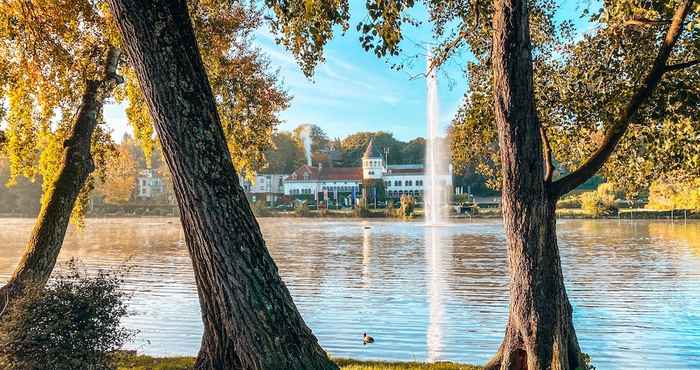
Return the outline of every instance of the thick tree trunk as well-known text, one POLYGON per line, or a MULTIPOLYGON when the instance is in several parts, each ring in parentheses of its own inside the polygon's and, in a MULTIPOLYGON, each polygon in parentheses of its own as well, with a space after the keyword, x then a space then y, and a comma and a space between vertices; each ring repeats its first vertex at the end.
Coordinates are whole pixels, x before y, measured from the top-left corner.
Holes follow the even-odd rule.
POLYGON ((185 0, 109 0, 110 7, 122 33, 127 53, 135 70, 155 124, 167 164, 171 172, 187 245, 192 259, 204 326, 204 335, 196 366, 200 369, 336 369, 302 319, 266 247, 258 225, 252 213, 230 158, 214 99, 198 49, 185 0))
POLYGON ((497 354, 487 365, 486 369, 519 370, 574 370, 580 365, 580 351, 572 321, 572 311, 565 290, 557 243, 555 210, 557 197, 549 193, 550 178, 546 175, 548 158, 544 153, 540 126, 535 109, 532 80, 532 64, 529 33, 527 0, 495 0, 493 52, 495 115, 498 128, 502 167, 502 207, 508 247, 508 261, 510 272, 510 300, 509 317, 504 340, 497 354))
POLYGON ((111 48, 105 61, 105 78, 99 81, 89 80, 86 85, 74 124, 64 144, 64 150, 61 167, 53 185, 45 196, 47 200, 38 217, 24 253, 9 282, 0 289, 0 311, 4 310, 12 299, 19 296, 25 287, 41 287, 46 284, 53 270, 62 245, 74 205, 88 177, 94 169, 91 153, 92 136, 97 125, 97 116, 102 107, 102 100, 121 79, 116 74, 120 53, 119 49, 111 48))

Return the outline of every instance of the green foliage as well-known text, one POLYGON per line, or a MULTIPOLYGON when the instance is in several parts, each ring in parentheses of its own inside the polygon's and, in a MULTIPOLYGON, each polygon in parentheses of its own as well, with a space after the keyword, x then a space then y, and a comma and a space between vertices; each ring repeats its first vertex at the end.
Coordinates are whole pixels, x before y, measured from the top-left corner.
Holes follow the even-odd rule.
POLYGON ((292 134, 295 141, 301 150, 303 155, 303 163, 306 163, 306 153, 304 141, 304 137, 307 136, 311 139, 311 149, 312 161, 315 165, 320 162, 327 162, 328 158, 325 154, 329 148, 330 141, 324 130, 320 127, 314 124, 303 124, 298 126, 294 129, 292 134))
POLYGON ((305 163, 305 154, 303 149, 295 139, 291 133, 287 132, 277 132, 272 136, 273 147, 265 151, 265 159, 266 165, 261 172, 275 174, 290 174, 300 166, 305 163))
POLYGON ((415 208, 416 202, 414 196, 403 194, 400 199, 400 206, 399 213, 400 217, 405 218, 412 218, 415 214, 415 208))
POLYGON ((472 198, 468 195, 470 194, 454 194, 453 197, 453 202, 460 204, 471 202, 472 202, 472 198))
POLYGON ((9 370, 30 369, 37 370, 110 369, 114 368, 111 355, 116 350, 120 349, 132 336, 132 332, 120 326, 120 322, 127 314, 126 295, 120 288, 123 282, 122 278, 118 275, 100 272, 93 276, 88 276, 78 268, 75 261, 71 261, 68 265, 67 271, 53 278, 44 289, 27 289, 28 294, 14 302, 0 321, 0 367, 9 370))
POLYGON ((343 166, 361 166, 363 155, 370 138, 374 138, 374 146, 378 152, 384 154, 386 149, 388 152, 389 164, 404 164, 423 163, 425 156, 425 139, 419 137, 408 142, 403 142, 394 138, 393 134, 381 131, 376 132, 360 132, 352 134, 341 140, 341 147, 343 151, 343 166))
POLYGON ((616 193, 612 184, 608 183, 601 184, 595 191, 582 193, 579 197, 581 208, 586 212, 594 217, 606 216, 616 214, 618 210, 615 204, 616 193))
MULTIPOLYGON (((533 39, 534 84, 536 108, 551 143, 556 164, 563 170, 574 170, 598 148, 604 133, 615 121, 653 62, 669 22, 650 22, 644 25, 630 25, 630 21, 644 17, 651 19, 669 19, 678 2, 655 1, 642 3, 635 1, 606 1, 599 12, 587 14, 594 26, 578 40, 571 38, 571 25, 565 22, 558 26, 552 21, 556 4, 550 1, 538 1, 533 6, 530 31, 533 39)), ((614 154, 602 169, 601 174, 630 195, 649 185, 650 180, 672 173, 695 177, 700 176, 700 126, 696 118, 700 113, 700 91, 694 87, 700 84, 699 66, 666 72, 657 89, 641 108, 614 154)), ((490 40, 484 38, 483 42, 468 41, 477 61, 468 64, 469 92, 450 129, 453 147, 453 159, 457 170, 470 166, 487 177, 491 186, 499 186, 500 165, 493 111, 490 60, 488 54, 479 53, 490 40)), ((697 13, 691 13, 669 64, 700 59, 700 33, 697 13)))
POLYGON ((276 0, 265 0, 265 4, 273 11, 276 17, 270 23, 272 30, 278 35, 277 42, 283 45, 291 51, 297 59, 305 75, 311 76, 316 65, 324 61, 323 54, 323 48, 333 35, 333 28, 338 25, 344 31, 348 29, 349 5, 347 0, 292 1, 276 0))

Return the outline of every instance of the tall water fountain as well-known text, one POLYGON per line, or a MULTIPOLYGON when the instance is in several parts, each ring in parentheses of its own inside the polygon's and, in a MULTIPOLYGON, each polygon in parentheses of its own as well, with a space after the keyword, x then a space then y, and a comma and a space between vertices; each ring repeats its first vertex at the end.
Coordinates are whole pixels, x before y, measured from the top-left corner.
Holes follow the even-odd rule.
POLYGON ((445 214, 446 195, 448 194, 447 183, 449 163, 444 148, 445 140, 439 137, 439 115, 437 78, 435 68, 431 68, 432 58, 429 51, 427 59, 427 129, 426 152, 426 175, 424 187, 425 191, 424 198, 427 225, 439 225, 445 222, 445 214))

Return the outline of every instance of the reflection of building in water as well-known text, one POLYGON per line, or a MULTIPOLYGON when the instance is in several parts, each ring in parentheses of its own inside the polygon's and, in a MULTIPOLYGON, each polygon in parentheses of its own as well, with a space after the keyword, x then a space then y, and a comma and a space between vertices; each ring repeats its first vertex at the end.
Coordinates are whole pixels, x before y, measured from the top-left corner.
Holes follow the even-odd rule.
POLYGON ((371 260, 372 247, 371 240, 371 229, 365 223, 365 228, 363 228, 362 255, 363 256, 362 263, 362 284, 363 288, 368 288, 370 284, 371 280, 370 270, 371 260))
POLYGON ((427 292, 429 303, 429 324, 427 336, 427 358, 429 362, 443 360, 442 356, 443 352, 445 332, 444 304, 447 291, 445 286, 446 282, 446 272, 445 270, 448 266, 443 257, 449 255, 451 247, 451 242, 448 236, 447 229, 438 227, 427 227, 425 230, 425 249, 428 276, 427 283, 427 292))

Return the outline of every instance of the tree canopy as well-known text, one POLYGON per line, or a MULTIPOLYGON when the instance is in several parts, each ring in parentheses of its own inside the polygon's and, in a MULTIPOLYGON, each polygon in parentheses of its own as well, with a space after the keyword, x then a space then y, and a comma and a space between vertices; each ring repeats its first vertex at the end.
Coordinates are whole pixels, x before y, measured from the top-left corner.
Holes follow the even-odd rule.
MULTIPOLYGON (((19 175, 32 179, 40 175, 45 188, 50 185, 60 163, 63 143, 87 80, 98 76, 100 62, 111 45, 119 46, 120 41, 105 1, 72 0, 63 2, 10 0, 0 3, 0 99, 3 103, 0 115, 4 141, 3 151, 9 160, 11 185, 19 175)), ((266 58, 251 43, 252 33, 261 23, 262 15, 253 2, 247 3, 211 0, 190 2, 190 9, 201 52, 216 99, 231 155, 237 169, 243 174, 249 174, 263 166, 263 152, 271 146, 272 133, 280 122, 278 113, 287 107, 290 98, 282 89, 266 58)), ((126 77, 126 83, 114 92, 114 101, 126 103, 128 120, 149 159, 154 146, 154 134, 152 122, 133 71, 126 60, 119 73, 126 77)), ((100 123, 94 136, 93 152, 99 176, 103 176, 109 157, 118 155, 111 143, 110 128, 100 123)), ((84 188, 86 192, 92 189, 91 185, 84 188)))

